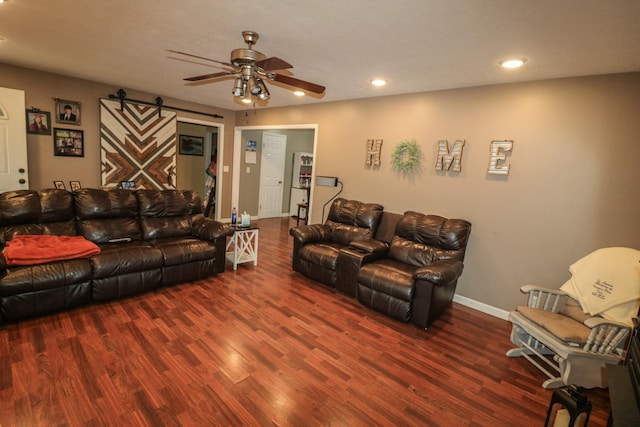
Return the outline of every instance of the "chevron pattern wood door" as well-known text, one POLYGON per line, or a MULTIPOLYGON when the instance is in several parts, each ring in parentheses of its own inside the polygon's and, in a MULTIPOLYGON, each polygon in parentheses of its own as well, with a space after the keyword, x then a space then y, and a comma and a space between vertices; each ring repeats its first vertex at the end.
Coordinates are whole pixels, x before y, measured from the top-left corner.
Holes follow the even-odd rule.
POLYGON ((176 147, 177 120, 175 112, 163 110, 159 116, 157 107, 125 102, 122 111, 118 100, 100 99, 101 138, 101 180, 103 186, 117 185, 124 181, 135 181, 135 188, 156 189, 175 189, 176 147))

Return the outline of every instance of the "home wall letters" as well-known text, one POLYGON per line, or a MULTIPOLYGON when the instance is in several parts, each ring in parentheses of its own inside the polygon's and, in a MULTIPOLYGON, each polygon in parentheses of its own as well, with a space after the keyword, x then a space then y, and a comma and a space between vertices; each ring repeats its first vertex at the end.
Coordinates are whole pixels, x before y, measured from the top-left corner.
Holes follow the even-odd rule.
MULTIPOLYGON (((461 172, 463 150, 466 140, 456 140, 452 148, 449 147, 448 140, 438 140, 437 145, 438 149, 434 169, 438 171, 447 170, 445 171, 461 172)), ((505 140, 497 141, 495 140, 490 142, 490 159, 487 173, 497 175, 508 175, 510 170, 510 164, 506 162, 513 148, 514 140, 505 140)), ((380 166, 382 139, 367 139, 365 158, 365 166, 380 166)))

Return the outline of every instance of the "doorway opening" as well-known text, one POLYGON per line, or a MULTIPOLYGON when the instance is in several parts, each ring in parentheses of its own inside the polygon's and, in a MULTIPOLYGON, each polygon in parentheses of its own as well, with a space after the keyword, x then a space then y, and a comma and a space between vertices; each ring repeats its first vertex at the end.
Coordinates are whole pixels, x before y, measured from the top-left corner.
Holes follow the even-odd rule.
MULTIPOLYGON (((246 126, 239 126, 234 129, 234 148, 233 161, 232 192, 231 196, 232 206, 237 207, 239 211, 245 211, 255 218, 260 218, 259 212, 260 188, 261 163, 251 164, 246 162, 248 147, 252 146, 254 142, 260 141, 257 148, 261 152, 256 157, 260 160, 262 149, 262 143, 263 134, 279 134, 287 136, 287 143, 284 176, 282 186, 282 198, 280 216, 290 216, 298 213, 290 211, 292 188, 292 176, 294 152, 299 151, 310 151, 315 157, 317 137, 317 124, 303 124, 298 125, 246 126)), ((308 180, 309 184, 307 195, 308 206, 312 207, 313 193, 314 169, 312 174, 308 180)), ((310 218, 311 211, 306 211, 306 217, 310 218)))
POLYGON ((187 135, 195 137, 203 141, 201 149, 181 153, 179 144, 176 148, 177 152, 177 163, 176 172, 177 188, 196 191, 200 196, 203 202, 204 212, 213 219, 220 220, 220 210, 217 201, 221 198, 222 176, 217 169, 217 165, 222 162, 224 147, 223 139, 224 131, 224 124, 210 121, 178 117, 178 145, 181 135, 187 135))

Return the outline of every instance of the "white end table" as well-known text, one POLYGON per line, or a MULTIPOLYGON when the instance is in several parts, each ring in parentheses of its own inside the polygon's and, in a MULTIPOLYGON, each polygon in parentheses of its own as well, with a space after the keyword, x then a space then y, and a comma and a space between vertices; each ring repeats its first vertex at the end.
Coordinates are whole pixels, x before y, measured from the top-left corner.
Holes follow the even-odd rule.
POLYGON ((242 227, 238 225, 233 225, 231 226, 234 231, 226 245, 226 259, 230 261, 233 265, 233 270, 237 270, 237 265, 241 263, 252 262, 257 266, 258 252, 258 227, 249 226, 247 227, 242 227))

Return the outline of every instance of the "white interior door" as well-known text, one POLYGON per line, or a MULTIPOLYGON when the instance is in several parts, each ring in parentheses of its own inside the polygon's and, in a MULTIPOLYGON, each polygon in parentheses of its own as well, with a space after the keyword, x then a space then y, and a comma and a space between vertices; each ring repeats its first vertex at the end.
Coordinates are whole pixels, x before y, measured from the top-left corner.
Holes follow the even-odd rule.
POLYGON ((269 218, 282 216, 282 211, 283 189, 287 136, 281 134, 264 132, 262 139, 262 148, 260 174, 259 211, 259 218, 269 218))
POLYGON ((27 168, 26 126, 25 109, 25 91, 5 88, 0 88, 0 192, 29 188, 27 168))

